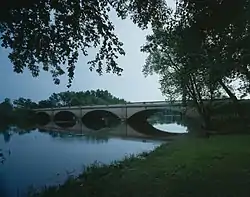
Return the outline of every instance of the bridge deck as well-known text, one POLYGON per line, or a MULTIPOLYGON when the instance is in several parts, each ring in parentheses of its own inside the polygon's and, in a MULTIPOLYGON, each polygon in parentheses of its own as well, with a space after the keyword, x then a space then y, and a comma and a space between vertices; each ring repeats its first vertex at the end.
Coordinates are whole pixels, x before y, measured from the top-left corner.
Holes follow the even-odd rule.
POLYGON ((173 102, 159 101, 155 101, 157 102, 138 102, 122 104, 108 105, 98 105, 80 106, 67 106, 63 107, 49 108, 45 108, 33 109, 36 111, 41 111, 54 110, 58 110, 75 109, 95 109, 112 108, 125 108, 142 107, 162 107, 172 105, 172 106, 176 105, 180 105, 182 103, 179 101, 175 102, 171 103, 173 102))

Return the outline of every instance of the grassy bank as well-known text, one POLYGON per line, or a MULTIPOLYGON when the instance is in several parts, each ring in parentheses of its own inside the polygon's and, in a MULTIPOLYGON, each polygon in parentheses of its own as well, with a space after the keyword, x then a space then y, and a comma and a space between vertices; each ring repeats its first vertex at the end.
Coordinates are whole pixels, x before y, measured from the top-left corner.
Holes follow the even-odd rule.
POLYGON ((183 139, 176 141, 169 145, 163 145, 148 155, 143 155, 139 158, 126 159, 122 162, 110 166, 94 167, 90 168, 77 179, 70 180, 58 188, 51 188, 46 190, 40 195, 45 197, 68 196, 87 196, 108 197, 117 196, 121 197, 134 196, 136 197, 141 196, 145 197, 149 196, 156 197, 160 196, 177 197, 181 196, 184 197, 209 197, 213 196, 224 197, 229 196, 246 197, 250 196, 250 192, 249 188, 250 182, 250 135, 231 135, 229 136, 216 136, 208 139, 194 138, 183 139))

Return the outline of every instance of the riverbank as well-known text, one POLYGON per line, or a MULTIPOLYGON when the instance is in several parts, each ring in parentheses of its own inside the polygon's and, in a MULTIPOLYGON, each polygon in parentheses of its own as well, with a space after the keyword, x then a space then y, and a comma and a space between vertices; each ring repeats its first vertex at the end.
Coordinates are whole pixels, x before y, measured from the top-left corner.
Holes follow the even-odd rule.
POLYGON ((44 197, 69 196, 78 196, 99 197, 106 196, 110 197, 114 196, 125 197, 139 196, 148 197, 164 196, 173 197, 179 196, 186 197, 202 197, 221 196, 219 197, 230 196, 245 197, 250 196, 249 186, 250 182, 250 135, 231 135, 229 136, 213 136, 209 138, 191 138, 189 137, 178 140, 170 144, 164 144, 149 154, 142 154, 137 158, 133 157, 120 162, 115 163, 109 166, 93 166, 89 168, 77 179, 71 179, 58 188, 49 188, 39 195, 44 197))

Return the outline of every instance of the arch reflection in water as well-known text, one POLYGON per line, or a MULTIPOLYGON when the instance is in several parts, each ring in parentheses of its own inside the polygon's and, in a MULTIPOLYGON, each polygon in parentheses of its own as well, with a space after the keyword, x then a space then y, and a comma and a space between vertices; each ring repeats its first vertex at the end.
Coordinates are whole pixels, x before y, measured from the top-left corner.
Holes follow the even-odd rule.
POLYGON ((59 126, 53 122, 51 122, 48 124, 47 125, 38 127, 38 129, 42 131, 47 132, 51 131, 56 132, 60 135, 66 134, 66 135, 70 134, 77 135, 85 135, 92 136, 90 135, 100 136, 104 136, 130 137, 146 137, 146 135, 139 133, 133 129, 133 128, 128 125, 124 123, 111 128, 104 128, 97 130, 91 129, 87 127, 81 122, 79 120, 73 127, 69 128, 66 129, 59 126))
POLYGON ((50 131, 39 132, 35 130, 22 136, 17 133, 12 134, 11 143, 5 143, 3 137, 0 133, 0 147, 3 148, 3 153, 10 150, 12 154, 10 156, 6 155, 6 162, 0 167, 2 176, 0 176, 2 186, 0 189, 0 196, 28 196, 26 193, 28 187, 32 185, 34 189, 41 189, 45 186, 63 184, 69 176, 78 176, 83 170, 83 166, 87 166, 96 161, 107 164, 113 161, 122 159, 127 155, 140 153, 144 151, 149 151, 161 144, 158 142, 152 142, 146 143, 138 138, 130 140, 116 138, 110 139, 106 137, 101 139, 102 135, 98 138, 93 135, 86 136, 67 135, 67 129, 64 129, 64 133, 62 133, 62 137, 56 137, 56 134, 61 132, 53 132, 54 138, 48 133, 43 133, 50 131), (31 165, 27 165, 28 162, 31 165))
POLYGON ((186 127, 182 125, 178 124, 174 122, 172 123, 162 123, 154 124, 153 127, 164 132, 167 131, 165 132, 175 133, 179 133, 181 134, 188 133, 188 131, 186 127))
POLYGON ((68 128, 72 127, 76 124, 77 120, 76 116, 71 112, 67 111, 61 111, 57 113, 56 113, 53 120, 55 124, 63 128, 68 128))
POLYGON ((182 117, 180 112, 171 111, 169 110, 159 109, 155 109, 153 110, 149 109, 147 110, 141 111, 133 115, 128 121, 129 124, 137 131, 144 134, 151 136, 160 136, 158 137, 176 135, 181 133, 185 133, 184 130, 185 132, 184 126, 180 126, 178 127, 183 127, 180 131, 176 132, 172 129, 182 122, 182 117), (170 127, 165 128, 163 127, 159 127, 156 125, 160 123, 166 125, 172 124, 172 128, 170 127))
POLYGON ((63 130, 57 131, 59 130, 54 129, 38 128, 38 131, 42 133, 47 133, 55 139, 57 139, 61 141, 69 142, 76 141, 83 141, 91 144, 96 143, 96 144, 103 143, 107 143, 109 139, 109 137, 104 135, 86 135, 88 134, 83 135, 82 133, 78 132, 79 133, 65 130, 62 132, 63 130))
POLYGON ((185 126, 182 116, 182 115, 175 113, 174 114, 165 111, 157 113, 149 118, 148 119, 147 121, 157 129, 158 129, 165 132, 176 133, 185 133, 189 132, 187 130, 186 124, 185 126))
POLYGON ((103 138, 108 136, 109 137, 116 137, 126 139, 137 139, 142 141, 148 139, 156 140, 158 139, 162 140, 167 139, 171 136, 169 133, 163 132, 162 131, 159 135, 158 129, 153 127, 152 125, 148 124, 150 128, 138 128, 137 126, 137 130, 132 126, 128 124, 124 123, 118 124, 117 126, 109 128, 104 128, 97 130, 91 129, 85 126, 82 122, 78 121, 73 127, 65 129, 52 122, 49 124, 45 126, 41 127, 38 129, 42 129, 46 132, 50 132, 52 131, 56 133, 56 132, 59 134, 52 134, 56 136, 57 135, 84 135, 96 138, 96 137, 100 137, 103 138), (151 134, 150 134, 143 129, 147 129, 145 130, 151 129, 151 134))
POLYGON ((102 110, 95 110, 90 112, 89 112, 82 117, 82 123, 87 127, 94 130, 98 130, 104 128, 109 128, 117 126, 120 122, 120 118, 114 114, 108 111, 102 110))

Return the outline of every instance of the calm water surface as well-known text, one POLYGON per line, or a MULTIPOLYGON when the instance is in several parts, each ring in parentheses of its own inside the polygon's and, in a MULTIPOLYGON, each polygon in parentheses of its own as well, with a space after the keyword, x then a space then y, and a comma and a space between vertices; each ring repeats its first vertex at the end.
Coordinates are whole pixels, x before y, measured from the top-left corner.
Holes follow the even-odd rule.
MULTIPOLYGON (((38 188, 48 185, 62 184, 69 175, 76 176, 83 171, 83 167, 96 161, 107 164, 115 160, 119 160, 130 154, 137 154, 146 151, 151 151, 162 143, 161 141, 156 141, 137 138, 127 138, 127 139, 107 137, 98 138, 78 135, 57 135, 47 132, 40 132, 36 129, 28 133, 19 133, 15 131, 10 130, 0 135, 0 152, 4 155, 5 159, 2 164, 0 162, 0 197, 8 197, 25 196, 25 191, 31 186, 38 188)), ((180 133, 186 132, 186 128, 174 123, 169 124, 157 124, 153 127, 163 130, 180 133)))

